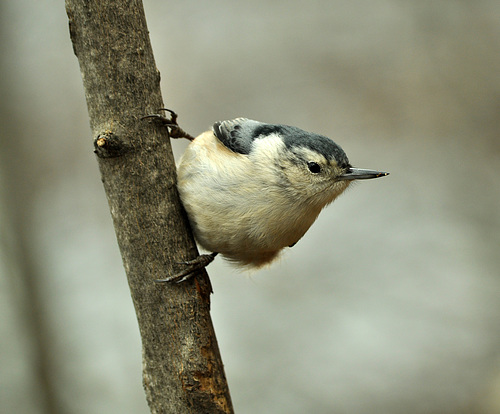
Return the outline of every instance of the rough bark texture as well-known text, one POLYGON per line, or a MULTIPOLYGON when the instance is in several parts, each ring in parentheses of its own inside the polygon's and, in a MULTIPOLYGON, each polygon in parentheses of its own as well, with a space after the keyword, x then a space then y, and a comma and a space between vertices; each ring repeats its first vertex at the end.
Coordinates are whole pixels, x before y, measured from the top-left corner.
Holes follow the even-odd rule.
POLYGON ((233 411, 221 360, 209 313, 211 286, 205 271, 199 272, 195 278, 180 284, 158 284, 153 281, 179 271, 177 262, 195 258, 198 253, 177 194, 175 165, 166 131, 161 127, 139 118, 158 111, 163 106, 160 88, 160 76, 154 61, 141 1, 93 0, 66 0, 71 39, 80 64, 98 162, 138 319, 143 348, 143 377, 148 403, 153 413, 229 413, 233 411))

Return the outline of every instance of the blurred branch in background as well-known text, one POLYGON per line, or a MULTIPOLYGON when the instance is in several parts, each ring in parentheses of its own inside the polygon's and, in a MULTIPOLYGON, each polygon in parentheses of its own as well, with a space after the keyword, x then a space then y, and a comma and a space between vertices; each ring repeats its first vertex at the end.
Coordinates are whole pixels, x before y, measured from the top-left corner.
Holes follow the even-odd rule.
MULTIPOLYGON (((40 413, 61 414, 65 412, 60 403, 57 392, 57 386, 54 380, 56 375, 58 359, 54 352, 51 339, 53 332, 46 314, 46 297, 43 277, 35 251, 36 241, 33 236, 34 204, 41 181, 36 175, 25 147, 18 140, 10 138, 23 135, 22 127, 24 120, 18 118, 9 105, 11 101, 4 78, 0 77, 0 92, 3 98, 1 103, 4 120, 3 133, 0 137, 0 221, 1 225, 0 244, 0 273, 7 274, 11 277, 2 280, 2 315, 9 318, 10 323, 15 326, 15 334, 10 333, 8 337, 10 345, 23 350, 29 373, 24 392, 31 397, 23 400, 18 407, 22 411, 32 404, 36 406, 40 413), (5 121, 9 115, 13 116, 10 122, 5 121), (26 340, 24 344, 22 338, 26 340)), ((2 366, 7 372, 11 372, 10 357, 2 366)), ((15 383, 15 374, 8 378, 15 383)))

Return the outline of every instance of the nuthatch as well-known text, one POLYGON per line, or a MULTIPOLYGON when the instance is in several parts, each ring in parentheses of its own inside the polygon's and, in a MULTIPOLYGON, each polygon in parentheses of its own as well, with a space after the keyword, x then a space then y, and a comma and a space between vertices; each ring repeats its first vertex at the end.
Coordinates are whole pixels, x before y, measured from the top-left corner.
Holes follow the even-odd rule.
MULTIPOLYGON (((197 267, 207 266, 218 252, 232 263, 249 268, 257 268, 272 262, 283 248, 293 246, 306 232, 316 219, 323 208, 334 201, 354 180, 378 178, 389 174, 385 172, 353 168, 342 148, 329 138, 291 126, 264 123, 244 118, 239 118, 215 123, 211 129, 194 138, 186 134, 177 126, 175 113, 171 120, 157 115, 149 116, 159 118, 167 126, 172 128, 171 136, 184 136, 192 141, 181 158, 178 168, 178 190, 196 239, 200 246, 214 253, 202 256, 189 263, 197 267)), ((190 275, 191 269, 162 281, 178 280, 190 275)))

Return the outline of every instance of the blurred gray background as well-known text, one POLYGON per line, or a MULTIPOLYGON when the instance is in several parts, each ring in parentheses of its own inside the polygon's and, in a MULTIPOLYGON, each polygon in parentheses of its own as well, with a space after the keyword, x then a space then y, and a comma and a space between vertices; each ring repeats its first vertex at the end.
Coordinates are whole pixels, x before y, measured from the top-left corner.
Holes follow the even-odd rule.
MULTIPOLYGON (((214 121, 243 116, 267 122, 289 124, 329 136, 342 146, 355 166, 391 171, 390 177, 358 184, 325 210, 304 238, 269 269, 248 275, 217 259, 209 268, 214 289, 212 314, 237 414, 265 413, 390 413, 500 413, 500 136, 500 3, 495 0, 457 1, 409 1, 393 0, 349 1, 145 1, 145 8, 166 106, 179 112, 181 126, 194 135, 208 129, 214 121)), ((148 413, 142 388, 140 340, 132 305, 94 155, 79 67, 70 42, 63 0, 1 2, 0 9, 1 58, 0 241, 0 409, 2 413, 148 413)), ((174 142, 177 157, 187 143, 174 142)))

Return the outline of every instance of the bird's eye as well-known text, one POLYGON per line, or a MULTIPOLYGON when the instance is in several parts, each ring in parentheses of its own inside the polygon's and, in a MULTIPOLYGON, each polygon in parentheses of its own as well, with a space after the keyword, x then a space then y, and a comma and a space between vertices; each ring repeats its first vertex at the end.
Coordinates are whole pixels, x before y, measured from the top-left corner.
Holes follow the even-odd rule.
POLYGON ((308 162, 308 167, 309 171, 315 174, 319 173, 321 170, 321 168, 319 164, 315 162, 308 162))

